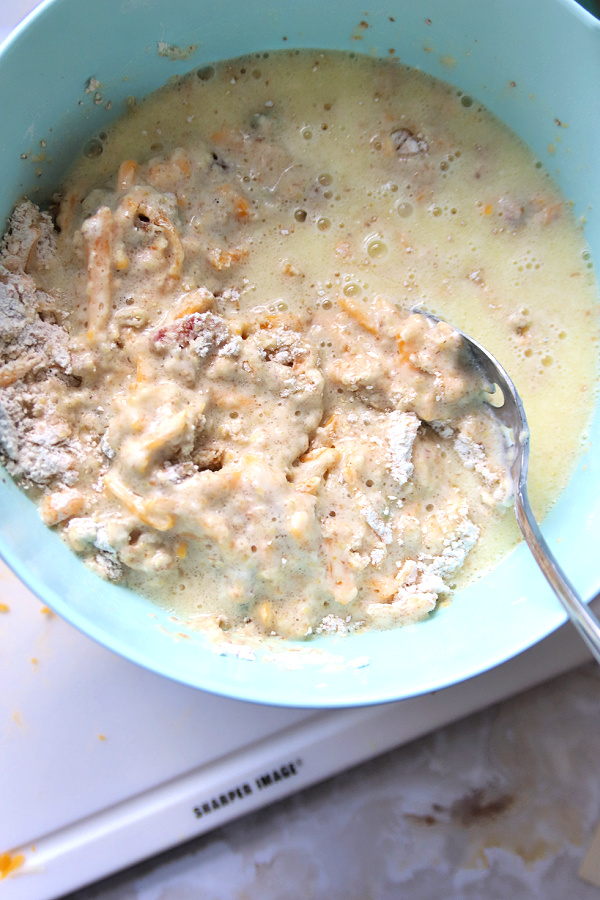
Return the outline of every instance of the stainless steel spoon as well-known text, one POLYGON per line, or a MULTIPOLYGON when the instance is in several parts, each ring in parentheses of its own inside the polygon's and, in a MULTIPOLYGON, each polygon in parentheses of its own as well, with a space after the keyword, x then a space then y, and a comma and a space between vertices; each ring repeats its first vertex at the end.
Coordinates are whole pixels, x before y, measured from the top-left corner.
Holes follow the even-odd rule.
MULTIPOLYGON (((499 421, 512 433, 514 458, 510 467, 515 489, 514 506, 517 520, 525 540, 544 575, 596 659, 600 664, 600 623, 593 613, 579 597, 556 561, 541 532, 531 509, 527 491, 527 481, 529 454, 529 431, 523 404, 513 382, 498 361, 482 346, 459 329, 451 325, 462 337, 476 365, 480 368, 494 390, 489 399, 499 421)), ((422 314, 435 321, 441 320, 421 309, 413 309, 414 313, 422 314)))

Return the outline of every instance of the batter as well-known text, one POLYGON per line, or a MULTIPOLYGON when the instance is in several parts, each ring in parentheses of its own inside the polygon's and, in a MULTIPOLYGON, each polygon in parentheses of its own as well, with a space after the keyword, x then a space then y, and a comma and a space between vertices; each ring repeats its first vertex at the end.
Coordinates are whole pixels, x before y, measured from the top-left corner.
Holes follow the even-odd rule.
POLYGON ((195 623, 247 636, 264 633, 293 637, 410 623, 429 615, 453 590, 490 568, 516 541, 509 480, 510 442, 494 418, 487 386, 466 357, 454 330, 409 312, 415 303, 466 329, 499 356, 523 395, 532 431, 532 498, 538 514, 545 512, 571 473, 589 417, 596 362, 595 286, 582 238, 562 198, 529 152, 505 127, 456 89, 397 64, 343 54, 306 51, 250 57, 195 71, 132 108, 109 132, 92 142, 49 213, 26 202, 17 207, 4 242, 0 311, 0 441, 7 467, 39 504, 41 515, 101 576, 122 582, 195 623), (570 409, 569 429, 556 431, 554 410, 570 409))

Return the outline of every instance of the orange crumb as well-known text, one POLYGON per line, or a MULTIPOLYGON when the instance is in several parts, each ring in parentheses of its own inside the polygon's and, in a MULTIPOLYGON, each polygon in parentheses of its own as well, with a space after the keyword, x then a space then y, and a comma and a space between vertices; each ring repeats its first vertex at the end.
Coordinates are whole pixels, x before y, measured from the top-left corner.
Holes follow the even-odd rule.
POLYGON ((485 216, 491 215, 492 211, 492 206, 491 204, 487 204, 484 209, 484 215, 487 215, 485 216))
POLYGON ((99 740, 104 742, 107 740, 106 736, 102 734, 98 734, 98 738, 99 740))
POLYGON ((184 542, 180 542, 176 548, 176 554, 180 559, 184 559, 186 555, 187 549, 187 544, 184 542))
POLYGON ((243 219, 249 216, 249 205, 247 200, 241 196, 237 196, 235 200, 235 214, 238 219, 243 219))
POLYGON ((23 865, 25 858, 22 854, 13 855, 7 852, 0 853, 0 881, 6 877, 23 865))
POLYGON ((219 248, 214 248, 209 251, 209 263, 218 270, 230 268, 232 264, 239 261, 248 255, 248 250, 245 248, 239 248, 229 251, 223 250, 219 248))
POLYGON ((10 610, 10 608, 6 603, 0 602, 0 613, 8 613, 10 610))
POLYGON ((55 613, 47 606, 45 605, 40 608, 40 612, 44 615, 51 617, 55 616, 55 613))

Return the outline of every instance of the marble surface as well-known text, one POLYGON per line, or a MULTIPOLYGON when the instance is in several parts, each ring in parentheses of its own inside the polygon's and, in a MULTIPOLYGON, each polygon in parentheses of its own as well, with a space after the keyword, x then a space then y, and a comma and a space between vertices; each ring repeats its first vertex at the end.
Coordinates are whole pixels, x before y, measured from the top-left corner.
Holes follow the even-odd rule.
POLYGON ((600 889, 581 880, 577 873, 600 817, 600 668, 591 664, 445 728, 146 863, 69 896, 69 900, 337 900, 532 900, 537 897, 546 900, 600 900, 600 889))

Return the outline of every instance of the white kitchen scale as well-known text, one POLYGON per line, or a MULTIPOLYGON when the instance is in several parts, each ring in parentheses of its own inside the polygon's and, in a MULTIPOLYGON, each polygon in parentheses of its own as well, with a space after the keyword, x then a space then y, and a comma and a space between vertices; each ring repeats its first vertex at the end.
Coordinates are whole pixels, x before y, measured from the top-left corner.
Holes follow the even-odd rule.
POLYGON ((381 706, 325 711, 261 706, 218 697, 165 679, 114 655, 54 615, 0 562, 0 875, 0 900, 51 900, 203 833, 569 669, 590 659, 586 647, 569 624, 511 661, 466 682, 423 696, 381 706))

